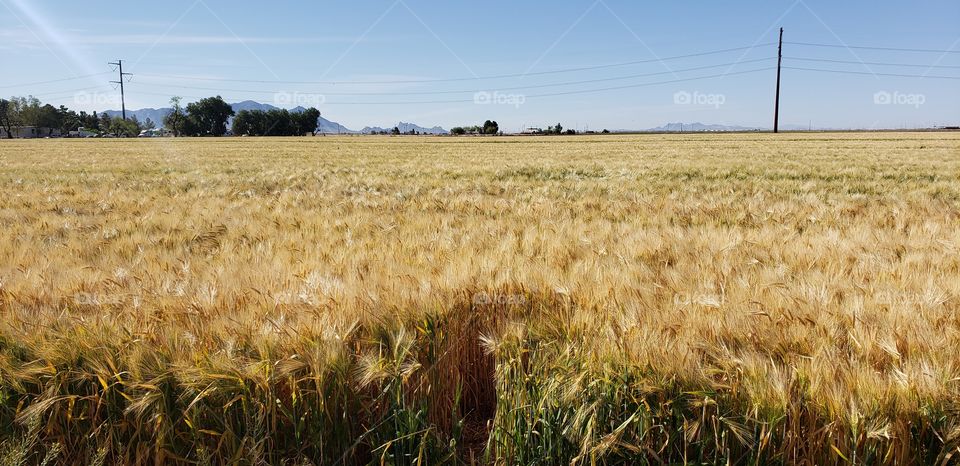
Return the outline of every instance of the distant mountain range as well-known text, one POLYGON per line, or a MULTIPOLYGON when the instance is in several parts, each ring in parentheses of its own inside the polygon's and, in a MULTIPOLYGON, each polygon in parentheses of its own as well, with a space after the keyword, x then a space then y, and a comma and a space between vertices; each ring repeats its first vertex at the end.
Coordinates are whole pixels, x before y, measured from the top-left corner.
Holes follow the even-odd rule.
MULTIPOLYGON (((389 133, 394 128, 366 127, 360 131, 354 131, 336 122, 320 117, 318 121, 318 128, 321 133, 334 134, 370 134, 384 131, 389 133)), ((146 109, 130 110, 126 111, 128 119, 135 116, 141 124, 149 119, 159 126, 167 115, 173 112, 172 108, 144 108, 146 109)), ((443 128, 438 126, 427 128, 411 123, 400 122, 397 126, 403 134, 412 130, 421 134, 445 134, 449 133, 443 128)), ((244 110, 257 110, 266 111, 279 109, 280 107, 248 100, 230 104, 235 113, 244 110)), ((112 118, 121 115, 122 111, 108 110, 103 112, 112 118)), ((302 107, 294 107, 290 112, 300 112, 306 109, 302 107)), ((227 124, 233 124, 231 119, 227 124)))
MULTIPOLYGON (((427 128, 411 123, 400 122, 395 127, 403 134, 409 133, 412 131, 420 134, 443 135, 448 134, 448 131, 441 127, 437 126, 431 128, 427 128)), ((390 133, 393 129, 393 127, 389 128, 375 127, 365 127, 359 132, 362 134, 390 133)))
MULTIPOLYGON (((690 123, 679 123, 668 123, 663 126, 643 130, 643 132, 735 132, 758 131, 766 131, 772 128, 752 127, 747 127, 734 125, 703 124, 698 122, 690 123)), ((809 128, 798 125, 781 125, 781 129, 790 131, 799 130, 805 130, 809 128)))
MULTIPOLYGON (((126 112, 128 118, 135 116, 139 122, 144 123, 148 118, 158 126, 162 124, 164 118, 172 112, 172 109, 168 108, 161 108, 159 109, 149 108, 134 110, 129 110, 126 112)), ((109 110, 102 112, 112 118, 121 116, 123 112, 114 110, 109 110)))
MULTIPOLYGON (((704 124, 699 122, 687 123, 676 122, 663 125, 659 127, 646 129, 638 132, 662 132, 666 133, 693 132, 731 132, 764 131, 771 128, 749 127, 734 125, 704 124)), ((365 134, 390 133, 394 127, 367 126, 358 131, 352 130, 334 121, 329 120, 321 116, 318 120, 318 132, 329 134, 365 134)), ((135 116, 141 123, 149 119, 159 126, 165 117, 172 112, 172 108, 146 108, 137 110, 127 110, 127 117, 135 116)), ((450 134, 447 130, 439 126, 428 128, 413 123, 401 122, 395 126, 404 134, 412 132, 430 135, 441 135, 450 134)), ((248 100, 231 104, 234 111, 251 110, 269 111, 280 108, 272 105, 248 100)), ((805 126, 784 124, 780 128, 788 131, 809 129, 805 126)), ((103 112, 111 117, 120 116, 121 112, 113 109, 103 112)), ((300 112, 306 109, 302 107, 294 107, 290 112, 300 112)), ((637 130, 617 130, 616 132, 637 132, 637 130)))
POLYGON ((704 124, 697 122, 693 123, 667 123, 666 125, 646 130, 652 132, 727 132, 750 131, 758 130, 759 128, 746 127, 733 125, 734 126, 711 124, 704 124))

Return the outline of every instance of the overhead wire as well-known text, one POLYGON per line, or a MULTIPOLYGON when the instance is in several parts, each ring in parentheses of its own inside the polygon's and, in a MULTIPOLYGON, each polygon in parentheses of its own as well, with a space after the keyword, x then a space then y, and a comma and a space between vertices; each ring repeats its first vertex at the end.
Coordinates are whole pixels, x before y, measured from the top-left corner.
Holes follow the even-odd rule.
POLYGON ((909 78, 934 79, 960 80, 960 76, 919 75, 891 73, 857 72, 859 71, 825 69, 800 67, 783 66, 783 69, 789 70, 815 72, 856 75, 894 77, 909 78))
POLYGON ((471 81, 529 77, 587 71, 642 64, 657 63, 718 54, 754 49, 774 45, 776 43, 766 43, 753 46, 731 48, 681 55, 640 60, 605 64, 536 72, 466 77, 397 80, 360 81, 341 80, 309 81, 260 80, 248 79, 216 78, 199 76, 169 75, 145 73, 138 73, 139 76, 172 79, 200 81, 231 82, 268 84, 318 84, 341 85, 409 84, 430 83, 471 81))
POLYGON ((864 50, 887 51, 905 52, 926 53, 960 54, 960 50, 944 49, 932 49, 910 48, 881 47, 869 46, 854 46, 842 44, 829 44, 802 42, 793 42, 785 41, 784 45, 793 45, 813 47, 864 50))
MULTIPOLYGON (((668 84, 734 76, 776 70, 775 66, 763 68, 704 76, 701 76, 662 81, 610 87, 551 93, 524 95, 524 99, 587 94, 645 87, 668 84)), ((324 105, 406 105, 476 103, 475 99, 408 101, 379 101, 357 102, 325 102, 324 105)), ((169 94, 145 92, 141 94, 165 96, 169 94)), ((180 96, 190 98, 203 98, 200 96, 180 96)))
MULTIPOLYGON (((711 65, 660 72, 646 73, 604 78, 534 85, 483 89, 483 91, 492 92, 514 91, 532 89, 538 89, 625 80, 647 77, 727 67, 776 60, 775 56, 767 58, 746 60, 738 62, 711 65)), ((479 89, 462 89, 460 90, 432 91, 400 92, 325 92, 297 91, 303 93, 330 96, 402 96, 476 93, 479 89)), ((175 84, 147 83, 140 82, 139 84, 156 87, 227 92, 273 94, 285 92, 290 92, 290 90, 236 89, 189 86, 175 84)))

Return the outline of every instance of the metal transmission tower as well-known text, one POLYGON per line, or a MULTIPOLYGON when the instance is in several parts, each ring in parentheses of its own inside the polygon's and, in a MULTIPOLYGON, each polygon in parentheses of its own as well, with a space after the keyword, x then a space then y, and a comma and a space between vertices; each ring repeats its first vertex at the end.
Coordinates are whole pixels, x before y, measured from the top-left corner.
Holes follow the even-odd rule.
POLYGON ((124 73, 122 67, 122 60, 118 60, 117 62, 111 62, 107 64, 117 66, 119 71, 119 77, 118 81, 112 81, 110 83, 119 84, 121 93, 122 119, 126 120, 125 104, 124 85, 124 76, 133 76, 133 73, 124 73))
POLYGON ((780 99, 781 77, 781 70, 783 55, 782 56, 783 42, 783 36, 784 30, 781 26, 780 31, 778 51, 777 79, 775 105, 774 126, 773 133, 779 133, 779 119, 780 99))

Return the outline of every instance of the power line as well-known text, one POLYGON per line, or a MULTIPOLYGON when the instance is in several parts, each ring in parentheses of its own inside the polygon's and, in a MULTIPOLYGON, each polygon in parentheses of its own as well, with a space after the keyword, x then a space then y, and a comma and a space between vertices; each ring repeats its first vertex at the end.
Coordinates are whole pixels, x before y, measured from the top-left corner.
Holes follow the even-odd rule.
POLYGON ((753 46, 732 48, 667 57, 572 68, 539 72, 507 74, 473 77, 444 78, 432 79, 409 80, 369 81, 301 81, 257 80, 197 77, 178 75, 170 75, 139 73, 139 76, 159 78, 200 81, 256 83, 265 84, 320 84, 339 85, 348 84, 363 85, 386 84, 407 84, 453 82, 517 78, 587 71, 643 64, 656 63, 719 54, 753 49, 776 44, 774 43, 765 43, 753 46))
POLYGON ((97 86, 68 90, 54 91, 46 93, 36 94, 29 94, 29 97, 43 97, 43 100, 48 102, 69 98, 77 98, 77 93, 89 91, 106 90, 105 86, 101 85, 102 86, 97 86))
MULTIPOLYGON (((588 94, 630 89, 676 83, 718 78, 776 70, 776 66, 763 68, 704 76, 676 79, 672 80, 592 89, 550 93, 524 95, 526 99, 588 94)), ((341 102, 327 102, 323 105, 411 105, 444 104, 475 103, 475 99, 459 99, 457 100, 402 101, 341 102)), ((161 93, 141 92, 146 95, 167 96, 170 94, 161 93)), ((201 96, 180 96, 188 98, 204 98, 201 96)), ((226 99, 230 101, 239 99, 226 99)))
POLYGON ((107 88, 103 85, 67 90, 53 91, 45 93, 37 94, 30 94, 31 96, 36 97, 44 97, 50 99, 49 95, 62 95, 66 96, 71 95, 75 95, 75 93, 81 92, 99 90, 103 90, 107 88))
POLYGON ((946 76, 924 75, 912 75, 906 74, 884 73, 860 72, 855 71, 822 69, 797 67, 783 67, 786 69, 801 71, 820 72, 840 74, 862 75, 873 76, 899 77, 908 78, 933 79, 941 79, 960 80, 960 76, 946 76))
MULTIPOLYGON (((675 69, 671 71, 637 74, 614 77, 536 85, 509 87, 485 90, 489 92, 511 91, 557 87, 615 81, 703 70, 727 67, 773 60, 774 57, 760 59, 744 60, 739 62, 711 65, 682 69, 675 69)), ((332 93, 326 92, 302 92, 306 94, 312 94, 330 96, 403 96, 477 93, 477 88, 467 90, 429 91, 407 92, 361 92, 353 93, 347 92, 343 93, 339 92, 332 93)), ((257 93, 264 94, 275 94, 282 91, 255 89, 230 89, 151 83, 140 83, 146 86, 225 92, 257 93)))
POLYGON ((55 83, 70 81, 89 78, 94 77, 110 74, 112 72, 100 72, 102 73, 97 73, 72 77, 51 80, 45 81, 41 81, 29 83, 25 83, 13 85, 8 85, 0 86, 0 89, 4 89, 20 87, 24 87, 41 85, 55 83))
POLYGON ((912 67, 930 69, 936 68, 949 69, 960 69, 960 65, 937 65, 896 63, 874 62, 866 62, 841 60, 823 59, 800 57, 784 57, 785 59, 812 62, 836 63, 841 64, 866 65, 900 67, 912 67))
POLYGON ((78 96, 77 92, 88 91, 92 91, 102 89, 104 88, 95 87, 93 88, 82 89, 69 93, 62 94, 56 95, 47 95, 43 97, 43 100, 47 102, 60 102, 62 103, 64 99, 74 99, 74 104, 78 104, 78 97, 82 99, 84 97, 78 96))
POLYGON ((868 50, 906 52, 929 53, 936 53, 947 54, 949 53, 960 54, 960 50, 947 50, 929 49, 907 48, 880 47, 860 46, 851 46, 839 44, 827 44, 800 42, 784 42, 785 44, 814 47, 836 48, 845 49, 868 50))
POLYGON ((570 95, 577 95, 619 90, 631 89, 652 86, 708 79, 723 78, 729 76, 743 75, 773 70, 776 67, 764 67, 766 68, 755 69, 736 72, 723 73, 712 75, 678 79, 672 80, 638 84, 577 91, 562 92, 547 94, 537 94, 525 96, 529 98, 550 97, 570 95))

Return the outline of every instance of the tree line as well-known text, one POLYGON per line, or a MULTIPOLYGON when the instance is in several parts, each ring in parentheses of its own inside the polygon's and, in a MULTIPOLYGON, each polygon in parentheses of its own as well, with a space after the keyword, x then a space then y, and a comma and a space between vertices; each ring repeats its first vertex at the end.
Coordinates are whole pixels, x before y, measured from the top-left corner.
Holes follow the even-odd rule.
MULTIPOLYGON (((450 130, 451 135, 497 135, 502 134, 496 121, 486 120, 482 126, 477 126, 455 127, 450 130)), ((576 135, 577 131, 573 129, 565 129, 559 122, 554 126, 549 126, 546 130, 539 128, 530 128, 531 134, 548 135, 576 135)), ((608 129, 603 131, 604 134, 609 133, 608 129)))
POLYGON ((261 136, 296 136, 308 134, 315 135, 317 131, 317 122, 321 112, 315 108, 310 108, 299 112, 291 112, 285 109, 272 109, 267 111, 259 110, 243 110, 238 112, 233 122, 233 134, 238 135, 261 136))
POLYGON ((142 129, 154 129, 155 123, 148 119, 141 123, 136 118, 125 120, 119 117, 111 117, 105 113, 99 114, 95 111, 89 114, 84 111, 76 112, 62 105, 58 107, 48 104, 43 104, 34 96, 14 97, 10 99, 0 99, 0 129, 4 130, 5 137, 12 139, 19 129, 26 127, 34 127, 39 130, 38 137, 53 136, 55 131, 66 134, 83 128, 97 134, 107 134, 115 136, 136 136, 142 129))
MULTIPOLYGON (((309 134, 316 135, 320 111, 313 107, 296 113, 281 109, 265 111, 254 110, 235 113, 232 107, 219 96, 201 99, 183 106, 181 97, 172 97, 170 103, 172 110, 159 124, 175 136, 225 136, 228 132, 228 125, 231 117, 236 117, 233 123, 233 133, 239 135, 264 136, 289 136, 309 134)), ((82 130, 101 136, 136 137, 144 130, 157 129, 157 123, 147 119, 142 123, 134 116, 125 120, 119 116, 111 117, 106 113, 74 111, 62 105, 58 107, 43 103, 34 96, 0 99, 0 129, 4 130, 5 137, 12 138, 24 127, 37 127, 39 137, 55 136, 56 131, 63 135, 82 130)))
POLYGON ((237 135, 262 136, 301 136, 307 134, 316 135, 318 123, 321 112, 314 107, 297 112, 291 112, 285 109, 259 110, 243 110, 237 112, 219 96, 201 99, 196 102, 190 103, 183 108, 180 97, 173 97, 170 102, 172 110, 164 120, 165 126, 173 132, 174 136, 222 136, 227 134, 227 126, 230 118, 234 117, 232 124, 232 134, 237 135))
POLYGON ((500 134, 500 129, 498 124, 496 121, 488 120, 484 122, 483 126, 457 127, 451 128, 450 133, 454 135, 476 134, 483 135, 496 135, 500 134))
MULTIPOLYGON (((219 96, 201 99, 183 106, 181 97, 173 97, 170 101, 171 112, 159 123, 174 136, 223 136, 228 134, 228 125, 233 117, 232 130, 233 135, 264 136, 298 136, 307 134, 316 135, 320 111, 315 108, 294 112, 284 109, 234 111, 232 107, 219 96)), ((147 119, 143 122, 138 121, 135 115, 125 120, 119 116, 111 117, 105 113, 74 111, 64 106, 55 107, 49 104, 42 104, 37 98, 31 96, 0 99, 0 127, 8 138, 13 138, 19 128, 34 127, 40 131, 37 137, 52 136, 57 129, 63 135, 83 129, 93 134, 120 137, 136 137, 144 130, 157 129, 157 123, 147 119)), ((450 130, 451 135, 502 135, 497 121, 487 120, 482 125, 455 127, 450 130)), ((535 129, 534 134, 558 135, 563 134, 577 134, 573 129, 566 129, 559 123, 545 130, 535 129)), ((396 127, 391 131, 382 133, 400 135, 401 131, 396 127)))
POLYGON ((231 106, 219 96, 201 99, 196 102, 189 103, 184 109, 181 97, 173 97, 170 101, 172 111, 164 119, 164 124, 176 137, 183 136, 210 136, 219 137, 227 134, 227 124, 229 120, 235 113, 231 106))
POLYGON ((573 129, 568 129, 564 130, 562 124, 558 123, 554 126, 550 126, 545 130, 539 130, 534 132, 535 134, 554 135, 576 135, 577 131, 573 129))
POLYGON ((181 97, 173 97, 170 101, 171 111, 165 118, 163 124, 176 136, 223 136, 227 134, 227 127, 231 117, 235 117, 232 123, 232 134, 237 135, 262 136, 301 136, 307 134, 315 135, 319 118, 321 114, 315 107, 294 113, 284 109, 276 109, 267 111, 255 110, 243 110, 237 112, 219 96, 201 99, 188 104, 184 108, 181 97))

